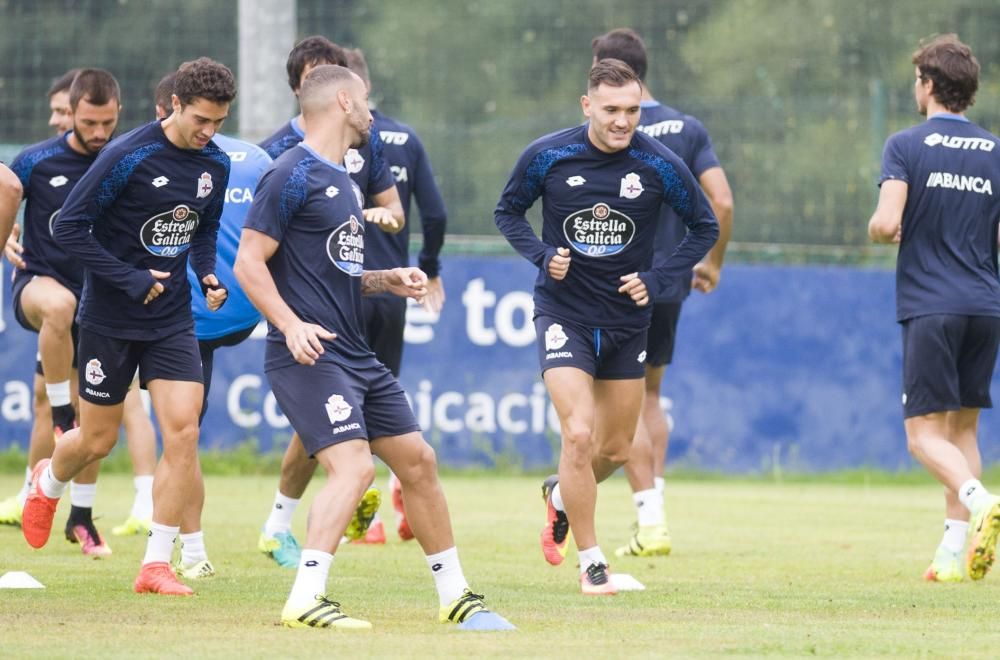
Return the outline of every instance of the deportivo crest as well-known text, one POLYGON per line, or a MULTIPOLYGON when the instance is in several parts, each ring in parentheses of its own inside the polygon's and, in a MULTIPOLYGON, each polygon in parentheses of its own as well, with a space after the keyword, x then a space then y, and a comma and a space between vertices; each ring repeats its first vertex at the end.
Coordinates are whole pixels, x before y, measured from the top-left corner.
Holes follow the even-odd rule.
POLYGON ((345 166, 349 174, 355 174, 361 171, 365 163, 365 160, 356 149, 349 149, 345 156, 345 166))
POLYGON ((353 213, 349 220, 336 228, 330 233, 327 242, 327 254, 336 267, 348 275, 355 277, 360 277, 363 271, 364 257, 364 228, 353 213))
POLYGON ((211 174, 207 172, 203 172, 199 177, 197 191, 197 198, 203 198, 208 196, 213 191, 213 184, 211 174))
POLYGON ((599 203, 571 214, 563 222, 564 235, 574 250, 582 254, 594 257, 604 257, 618 253, 625 249, 634 238, 636 231, 634 222, 627 216, 603 203, 599 203))
POLYGON ((547 351, 557 350, 563 347, 569 339, 565 333, 561 324, 554 323, 549 325, 545 332, 545 343, 547 351))
POLYGON ((328 399, 325 405, 326 411, 331 424, 336 424, 349 418, 352 408, 344 399, 343 395, 333 394, 328 399))
POLYGON ((620 192, 620 197, 631 199, 639 197, 644 189, 641 183, 639 175, 634 173, 628 173, 621 179, 620 192))
POLYGON ((171 210, 152 217, 143 225, 140 231, 140 240, 147 251, 154 255, 164 257, 175 257, 189 249, 191 241, 199 223, 199 216, 197 212, 193 211, 186 205, 181 204, 171 210))
POLYGON ((105 380, 106 376, 103 371, 101 362, 95 358, 88 361, 85 367, 85 378, 88 383, 95 386, 100 385, 105 380))

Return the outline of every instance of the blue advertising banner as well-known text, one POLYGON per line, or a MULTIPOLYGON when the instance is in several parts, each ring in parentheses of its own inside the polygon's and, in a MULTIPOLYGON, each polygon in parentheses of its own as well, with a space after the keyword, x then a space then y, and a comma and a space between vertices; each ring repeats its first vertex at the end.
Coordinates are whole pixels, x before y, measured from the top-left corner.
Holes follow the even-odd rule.
MULTIPOLYGON (((906 452, 900 405, 901 335, 895 320, 892 272, 831 267, 727 265, 720 288, 712 295, 693 294, 683 308, 674 362, 668 369, 661 400, 673 420, 670 462, 705 469, 744 473, 772 469, 825 470, 871 465, 894 470, 915 465, 906 452)), ((421 425, 443 464, 547 466, 558 460, 558 423, 538 374, 531 292, 536 270, 521 258, 448 257, 443 274, 448 300, 440 317, 410 305, 401 380, 421 425)), ((218 350, 209 408, 203 428, 202 446, 227 449, 252 440, 261 451, 282 450, 292 433, 271 392, 263 369, 263 333, 260 329, 240 347, 218 350)), ((0 345, 0 448, 26 446, 31 420, 31 388, 37 337, 18 327, 5 300, 0 345)), ((1000 432, 994 412, 985 410, 979 432, 986 462, 1000 460, 1000 432)), ((993 396, 1000 397, 1000 379, 994 378, 993 396)))

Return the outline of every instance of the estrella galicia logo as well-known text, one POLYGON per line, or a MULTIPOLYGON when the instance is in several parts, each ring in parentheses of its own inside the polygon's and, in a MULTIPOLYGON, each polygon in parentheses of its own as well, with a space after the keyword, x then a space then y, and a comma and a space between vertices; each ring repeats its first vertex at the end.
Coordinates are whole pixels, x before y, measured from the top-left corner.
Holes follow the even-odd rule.
POLYGON ((192 238, 199 223, 199 216, 197 212, 191 210, 187 205, 181 204, 169 211, 151 217, 142 227, 140 233, 140 240, 147 251, 154 255, 164 257, 176 257, 189 249, 192 238))
POLYGON ((606 203, 598 203, 592 207, 572 213, 564 221, 564 235, 575 251, 593 257, 604 257, 619 253, 629 245, 636 233, 634 221, 626 215, 611 208, 606 203))
POLYGON ((332 231, 327 240, 327 254, 336 267, 351 276, 360 277, 363 271, 364 257, 364 228, 353 213, 348 220, 332 231))

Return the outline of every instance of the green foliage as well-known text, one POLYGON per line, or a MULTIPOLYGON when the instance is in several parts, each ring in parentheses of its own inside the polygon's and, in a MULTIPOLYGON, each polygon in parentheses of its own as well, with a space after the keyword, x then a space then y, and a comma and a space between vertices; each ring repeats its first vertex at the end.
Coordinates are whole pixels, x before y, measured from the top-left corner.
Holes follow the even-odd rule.
MULTIPOLYGON (((629 0, 612 4, 600 0, 410 1, 368 2, 297 0, 298 36, 318 33, 366 51, 372 71, 373 95, 385 112, 415 126, 426 144, 450 212, 449 232, 497 236, 492 211, 518 154, 536 137, 582 121, 579 103, 591 58, 590 39, 610 29, 628 25, 642 32, 650 51, 649 87, 656 97, 704 120, 733 186, 736 203, 734 236, 745 258, 758 258, 761 244, 785 245, 777 258, 884 263, 886 258, 860 251, 869 243, 864 228, 874 205, 882 146, 889 133, 920 121, 913 108, 911 54, 922 36, 954 31, 972 46, 983 66, 979 98, 969 117, 996 133, 1000 125, 1000 6, 983 0, 914 0, 886 2, 855 0, 629 0)), ((196 55, 214 56, 237 70, 237 0, 207 3, 199 0, 1 0, 4 39, 0 39, 0 143, 23 144, 47 137, 44 91, 51 79, 73 65, 109 67, 122 81, 125 102, 122 130, 151 118, 151 87, 165 71, 196 55)), ((226 130, 237 132, 235 109, 226 130)), ((267 100, 238 98, 237 104, 267 100)))

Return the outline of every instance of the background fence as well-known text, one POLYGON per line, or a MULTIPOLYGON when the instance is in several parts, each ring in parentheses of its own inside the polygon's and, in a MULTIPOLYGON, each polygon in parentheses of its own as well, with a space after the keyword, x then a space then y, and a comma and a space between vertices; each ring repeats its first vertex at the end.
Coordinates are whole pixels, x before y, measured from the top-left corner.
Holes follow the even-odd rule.
MULTIPOLYGON (((591 58, 590 39, 614 27, 632 26, 644 34, 651 57, 648 82, 655 96, 701 118, 709 129, 737 196, 735 238, 744 257, 801 260, 803 254, 828 261, 886 260, 887 252, 867 248, 865 225, 873 206, 881 146, 889 133, 915 122, 910 55, 921 36, 956 30, 983 62, 982 87, 971 117, 989 129, 1000 130, 1000 5, 990 0, 885 0, 633 0, 608 3, 604 0, 389 0, 375 3, 352 0, 213 0, 0 0, 0 144, 21 145, 48 137, 45 91, 52 79, 74 65, 107 67, 121 79, 125 99, 122 131, 152 118, 152 85, 184 60, 207 54, 239 71, 238 12, 247 11, 294 12, 299 37, 315 33, 366 50, 372 69, 373 97, 384 111, 416 127, 427 145, 451 214, 450 233, 495 236, 491 212, 517 155, 535 137, 582 120, 578 102, 591 58)), ((278 104, 293 112, 290 91, 284 85, 265 94, 240 96, 236 103, 278 104)), ((233 134, 267 134, 277 126, 240 126, 236 111, 225 130, 233 134)), ((283 54, 272 65, 283 72, 283 54)))

